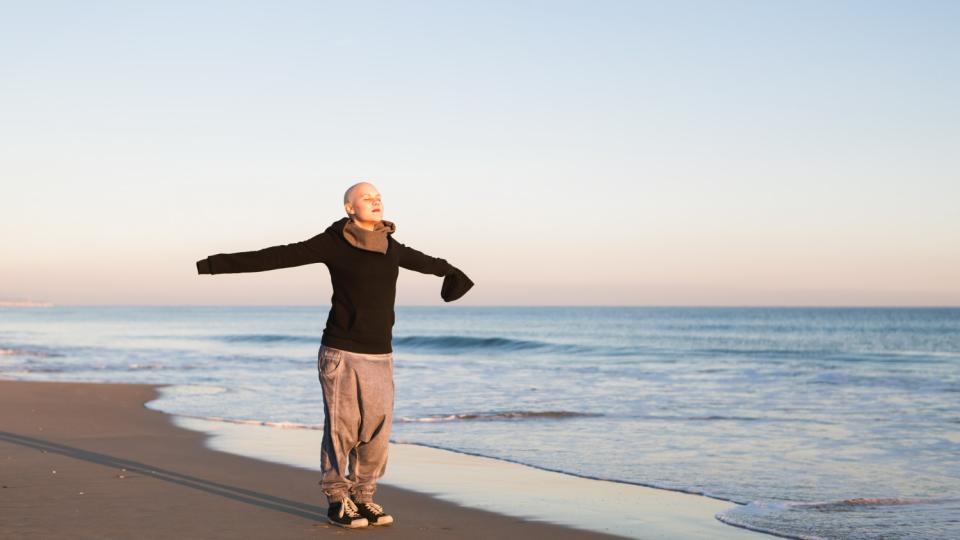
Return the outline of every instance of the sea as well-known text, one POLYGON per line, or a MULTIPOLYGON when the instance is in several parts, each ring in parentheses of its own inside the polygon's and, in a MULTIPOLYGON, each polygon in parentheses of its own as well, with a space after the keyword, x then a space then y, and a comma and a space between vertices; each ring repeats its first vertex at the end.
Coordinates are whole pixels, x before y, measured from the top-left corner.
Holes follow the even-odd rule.
MULTIPOLYGON (((396 395, 393 440, 495 458, 579 476, 699 494, 730 501, 730 509, 715 515, 722 522, 787 538, 808 539, 960 539, 960 308, 656 307, 482 307, 444 306, 397 306, 393 341, 396 395)), ((176 415, 287 428, 322 429, 323 410, 316 358, 329 307, 57 306, 40 308, 0 308, 0 377, 7 379, 171 384, 149 407, 176 415)))

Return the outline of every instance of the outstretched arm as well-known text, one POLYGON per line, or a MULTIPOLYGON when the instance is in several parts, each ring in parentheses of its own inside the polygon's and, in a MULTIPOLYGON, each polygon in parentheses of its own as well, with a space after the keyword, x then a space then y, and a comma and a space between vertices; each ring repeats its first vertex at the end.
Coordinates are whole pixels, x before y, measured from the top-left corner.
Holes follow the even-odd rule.
POLYGON ((455 300, 463 296, 474 284, 463 272, 443 259, 432 257, 414 249, 397 242, 400 255, 399 266, 426 274, 431 274, 444 277, 441 292, 441 296, 446 303, 455 300))
POLYGON ((324 232, 304 241, 283 245, 279 245, 253 251, 211 255, 196 262, 198 274, 214 274, 256 272, 299 266, 312 263, 325 262, 325 258, 330 251, 329 246, 330 237, 324 232))
POLYGON ((399 252, 399 266, 422 273, 443 276, 447 275, 453 271, 454 267, 443 259, 432 257, 396 241, 399 252))

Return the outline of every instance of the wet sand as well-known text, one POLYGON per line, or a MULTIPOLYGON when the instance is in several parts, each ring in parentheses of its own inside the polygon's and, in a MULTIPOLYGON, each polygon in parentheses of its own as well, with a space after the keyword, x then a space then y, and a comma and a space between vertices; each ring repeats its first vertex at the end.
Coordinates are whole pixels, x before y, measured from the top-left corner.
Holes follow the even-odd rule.
MULTIPOLYGON (((157 385, 0 381, 0 538, 311 538, 358 534, 397 538, 623 538, 464 506, 445 497, 443 484, 419 484, 419 489, 439 494, 439 498, 383 482, 376 499, 396 517, 395 525, 348 531, 325 522, 326 501, 318 485, 319 472, 311 468, 256 459, 211 448, 217 437, 178 426, 175 417, 144 407, 161 389, 157 385)), ((451 485, 450 475, 459 475, 486 494, 498 476, 516 478, 534 497, 543 482, 541 493, 563 490, 567 476, 513 464, 408 445, 394 445, 390 463, 401 486, 406 477, 411 485, 422 467, 445 467, 440 474, 423 478, 444 479, 451 485)), ((634 507, 641 520, 650 524, 649 534, 628 535, 639 538, 771 538, 716 522, 711 512, 722 501, 630 485, 644 491, 644 504, 634 507)), ((278 437, 319 437, 319 433, 277 433, 295 431, 241 425, 248 448, 261 436, 266 448, 278 437)), ((613 493, 600 482, 569 477, 574 481, 591 483, 602 493, 613 493)), ((575 504, 561 511, 578 512, 575 504)))

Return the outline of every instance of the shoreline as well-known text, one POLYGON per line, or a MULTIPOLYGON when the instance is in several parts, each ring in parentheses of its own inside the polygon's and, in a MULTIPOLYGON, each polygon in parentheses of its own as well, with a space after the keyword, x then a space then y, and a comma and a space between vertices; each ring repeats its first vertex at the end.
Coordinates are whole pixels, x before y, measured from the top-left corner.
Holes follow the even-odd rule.
MULTIPOLYGON (((0 379, 0 457, 6 509, 17 518, 0 522, 0 534, 25 538, 51 536, 92 537, 135 534, 139 537, 165 538, 177 535, 207 538, 268 535, 296 538, 343 531, 325 521, 326 502, 319 488, 318 454, 320 431, 231 424, 171 415, 145 406, 171 384, 81 383, 0 379), (262 455, 266 447, 278 455, 262 455)), ((398 520, 392 527, 371 529, 396 537, 481 538, 494 536, 544 538, 616 538, 768 538, 772 536, 724 524, 713 517, 719 505, 728 509, 733 503, 698 495, 573 476, 504 461, 412 444, 391 443, 391 465, 378 490, 378 498, 398 520), (611 496, 632 504, 604 514, 605 505, 581 509, 582 503, 611 496), (604 527, 605 519, 618 518, 631 508, 642 528, 604 527), (537 508, 555 510, 545 516, 537 508)))

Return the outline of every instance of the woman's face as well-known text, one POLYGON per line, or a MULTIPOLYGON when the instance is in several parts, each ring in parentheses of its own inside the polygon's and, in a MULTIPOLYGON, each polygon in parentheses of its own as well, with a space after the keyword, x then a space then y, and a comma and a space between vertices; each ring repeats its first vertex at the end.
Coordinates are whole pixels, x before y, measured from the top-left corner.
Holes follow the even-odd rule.
POLYGON ((380 194, 373 185, 363 185, 356 188, 351 198, 351 202, 354 214, 353 217, 356 221, 365 222, 377 222, 382 219, 383 207, 380 194))

